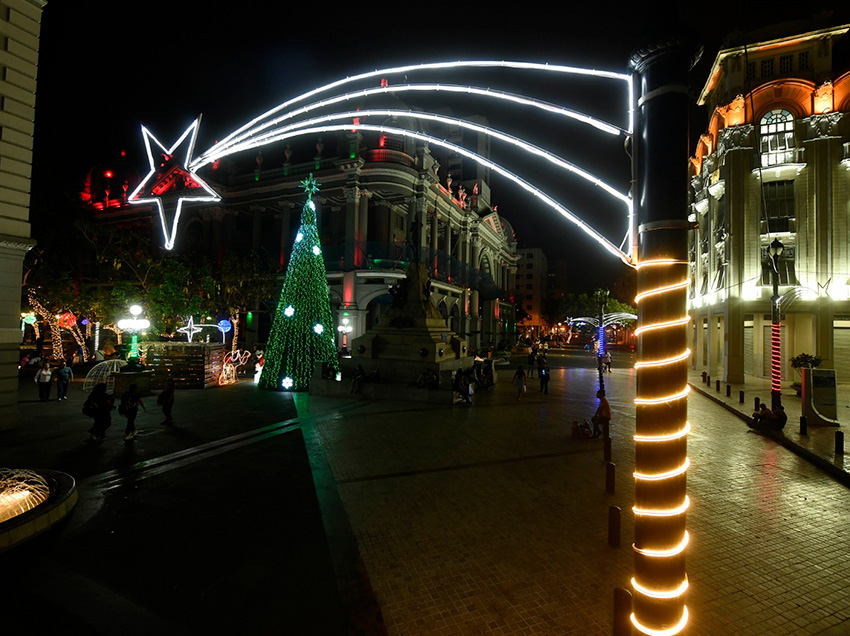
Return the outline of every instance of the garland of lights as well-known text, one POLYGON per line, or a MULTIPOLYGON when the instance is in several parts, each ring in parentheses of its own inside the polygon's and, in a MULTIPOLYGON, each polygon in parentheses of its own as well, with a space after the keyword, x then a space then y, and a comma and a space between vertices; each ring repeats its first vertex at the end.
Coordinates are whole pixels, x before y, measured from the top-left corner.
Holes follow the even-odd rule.
MULTIPOLYGON (((637 264, 639 292, 635 300, 640 309, 641 325, 635 332, 639 339, 639 352, 650 351, 657 357, 645 359, 642 352, 635 366, 637 377, 635 455, 635 540, 634 544, 635 574, 631 581, 635 596, 635 611, 629 618, 638 632, 652 636, 672 636, 682 631, 688 620, 688 610, 682 599, 688 587, 684 552, 691 538, 685 527, 685 515, 691 503, 686 493, 686 478, 690 462, 686 454, 687 438, 690 426, 687 420, 687 362, 691 353, 687 346, 686 327, 690 318, 685 314, 687 281, 683 283, 688 265, 685 259, 654 258, 649 254, 637 264)), ((642 231, 672 228, 649 228, 642 231)))
POLYGON ((316 363, 327 363, 337 372, 339 368, 335 347, 332 320, 325 268, 316 223, 316 209, 312 197, 319 186, 311 175, 301 183, 308 195, 302 211, 301 225, 296 236, 266 349, 259 385, 266 389, 307 390, 316 363))
POLYGON ((61 330, 58 320, 55 315, 49 312, 37 299, 35 290, 31 288, 28 291, 28 301, 33 308, 45 321, 48 325, 50 330, 52 342, 52 358, 58 361, 65 360, 61 336, 61 330))

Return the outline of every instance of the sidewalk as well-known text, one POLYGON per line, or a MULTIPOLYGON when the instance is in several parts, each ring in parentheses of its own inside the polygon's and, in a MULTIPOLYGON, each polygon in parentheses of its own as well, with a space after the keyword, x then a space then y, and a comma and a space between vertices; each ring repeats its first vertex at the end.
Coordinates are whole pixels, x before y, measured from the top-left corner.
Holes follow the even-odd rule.
MULTIPOLYGON (((843 426, 836 427, 809 425, 807 435, 801 435, 799 422, 802 414, 802 401, 791 388, 784 387, 782 393, 782 403, 788 417, 788 422, 782 434, 774 436, 775 441, 815 465, 845 485, 850 486, 850 455, 835 453, 835 432, 843 430, 843 426)), ((725 396, 727 384, 721 380, 718 392, 715 378, 710 378, 711 386, 703 382, 701 372, 691 369, 689 373, 689 382, 693 389, 722 406, 745 422, 749 424, 754 410, 754 398, 759 396, 760 402, 771 403, 770 379, 746 375, 744 384, 730 383, 730 397, 725 396), (744 391, 744 401, 740 403, 740 391, 744 391)), ((842 424, 850 419, 850 411, 843 411, 850 407, 850 384, 840 382, 837 387, 839 420, 842 424)))

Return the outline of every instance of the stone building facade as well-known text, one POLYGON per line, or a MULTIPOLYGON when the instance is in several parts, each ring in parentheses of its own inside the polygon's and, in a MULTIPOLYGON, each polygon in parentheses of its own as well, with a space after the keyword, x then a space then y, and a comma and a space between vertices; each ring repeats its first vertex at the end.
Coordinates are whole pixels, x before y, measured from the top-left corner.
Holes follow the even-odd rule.
POLYGON ((698 101, 710 110, 709 128, 700 138, 690 162, 691 219, 697 225, 690 242, 690 314, 693 318, 692 365, 728 382, 743 382, 744 374, 770 376, 772 278, 774 271, 768 245, 778 238, 784 248, 776 263, 781 300, 783 381, 796 380, 788 358, 803 352, 821 356, 825 367, 841 369, 850 364, 850 152, 850 48, 847 25, 786 36, 778 35, 719 52, 698 101))
POLYGON ((11 427, 17 424, 17 400, 19 349, 21 339, 20 320, 22 266, 24 255, 35 243, 30 237, 29 207, 38 60, 41 15, 45 2, 40 0, 0 0, 0 427, 11 427))

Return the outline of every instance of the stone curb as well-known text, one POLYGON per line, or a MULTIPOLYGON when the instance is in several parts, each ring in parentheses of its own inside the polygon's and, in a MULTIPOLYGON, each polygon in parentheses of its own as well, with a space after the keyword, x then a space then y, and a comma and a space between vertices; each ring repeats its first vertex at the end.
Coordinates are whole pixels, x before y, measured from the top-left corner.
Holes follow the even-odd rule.
POLYGON ((755 432, 771 439, 825 472, 845 486, 850 487, 850 474, 832 463, 791 440, 781 433, 754 431, 752 418, 746 415, 724 401, 716 397, 693 383, 689 382, 692 389, 719 405, 743 421, 755 432))

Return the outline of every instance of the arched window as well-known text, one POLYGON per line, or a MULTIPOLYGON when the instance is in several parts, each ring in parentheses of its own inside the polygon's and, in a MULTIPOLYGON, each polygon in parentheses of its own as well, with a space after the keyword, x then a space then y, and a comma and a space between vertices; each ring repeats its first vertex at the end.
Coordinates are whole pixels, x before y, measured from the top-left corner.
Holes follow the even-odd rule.
POLYGON ((765 114, 761 119, 759 127, 761 161, 762 167, 793 162, 795 145, 794 136, 794 116, 790 111, 783 109, 774 109, 765 114))

